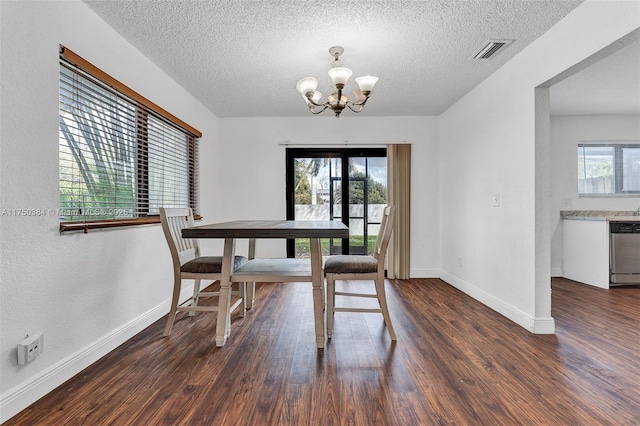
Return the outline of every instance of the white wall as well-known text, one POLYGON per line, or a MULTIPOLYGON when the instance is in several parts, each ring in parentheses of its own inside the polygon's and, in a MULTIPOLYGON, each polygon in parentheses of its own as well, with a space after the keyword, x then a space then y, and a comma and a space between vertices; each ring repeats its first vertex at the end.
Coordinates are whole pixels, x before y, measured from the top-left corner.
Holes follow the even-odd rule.
POLYGON ((534 89, 603 49, 640 26, 640 2, 610 2, 586 1, 495 73, 475 88, 440 117, 441 266, 444 279, 530 330, 540 333, 554 332, 550 298, 550 265, 549 134, 538 131, 544 128, 544 117, 536 117, 536 108, 548 111, 548 93, 534 89), (493 194, 500 194, 500 207, 492 207, 493 194))
MULTIPOLYGON (((220 155, 225 161, 219 166, 226 185, 221 189, 224 204, 220 206, 223 219, 259 218, 264 219, 281 219, 286 217, 285 168, 285 146, 279 145, 286 141, 301 144, 315 143, 319 145, 348 142, 347 144, 406 142, 412 144, 411 268, 410 273, 412 277, 429 277, 438 276, 439 254, 438 246, 439 236, 437 117, 367 117, 363 115, 355 117, 344 116, 337 118, 330 115, 324 117, 313 116, 298 118, 220 118, 222 151, 220 155)), ((285 251, 284 241, 262 241, 257 250, 261 256, 283 256, 285 251)))
MULTIPOLYGON (((159 225, 104 231, 59 235, 57 216, 21 217, 3 215, 0 219, 1 294, 0 299, 0 422, 5 420, 167 312, 172 283, 170 256, 159 225), (17 366, 16 346, 28 333, 45 333, 44 353, 28 365, 17 366)), ((216 165, 217 118, 102 21, 83 3, 76 1, 67 2, 1 1, 1 136, 0 169, 1 182, 0 209, 58 209, 58 44, 64 45, 203 132, 200 151, 214 170, 216 165)), ((202 192, 204 216, 214 217, 214 203, 218 190, 214 187, 202 192)), ((204 167, 202 181, 210 181, 213 171, 204 167)))
POLYGON ((598 116, 551 116, 551 123, 551 233, 552 237, 551 254, 551 266, 552 276, 562 276, 563 253, 563 222, 560 218, 560 210, 636 210, 640 205, 640 197, 636 196, 601 197, 578 197, 577 190, 577 145, 582 142, 593 141, 640 141, 640 116, 622 115, 598 116))

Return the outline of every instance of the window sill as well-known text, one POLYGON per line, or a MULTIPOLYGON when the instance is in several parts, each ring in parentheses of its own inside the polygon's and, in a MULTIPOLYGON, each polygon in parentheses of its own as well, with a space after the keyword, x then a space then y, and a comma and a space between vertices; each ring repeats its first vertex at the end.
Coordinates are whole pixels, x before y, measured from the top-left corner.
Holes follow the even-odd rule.
MULTIPOLYGON (((124 219, 88 221, 78 222, 60 222, 60 233, 78 231, 82 231, 87 234, 90 229, 97 229, 116 228, 141 225, 155 224, 160 223, 160 216, 153 216, 154 217, 124 219)), ((195 215, 193 220, 201 220, 203 216, 195 215)))

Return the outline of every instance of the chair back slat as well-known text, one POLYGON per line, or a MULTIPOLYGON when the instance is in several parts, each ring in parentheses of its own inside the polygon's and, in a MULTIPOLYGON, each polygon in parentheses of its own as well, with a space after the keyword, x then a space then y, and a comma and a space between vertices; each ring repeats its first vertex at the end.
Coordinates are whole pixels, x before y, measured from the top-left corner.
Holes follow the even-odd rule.
POLYGON ((188 227, 192 227, 194 223, 192 209, 188 208, 160 208, 161 223, 165 237, 169 246, 174 264, 179 267, 188 261, 193 259, 199 256, 199 248, 197 239, 186 239, 182 238, 181 233, 182 229, 188 227))
POLYGON ((395 206, 387 206, 384 210, 382 219, 378 235, 376 240, 376 244, 373 256, 377 259, 384 259, 393 229, 394 223, 395 210, 395 206))

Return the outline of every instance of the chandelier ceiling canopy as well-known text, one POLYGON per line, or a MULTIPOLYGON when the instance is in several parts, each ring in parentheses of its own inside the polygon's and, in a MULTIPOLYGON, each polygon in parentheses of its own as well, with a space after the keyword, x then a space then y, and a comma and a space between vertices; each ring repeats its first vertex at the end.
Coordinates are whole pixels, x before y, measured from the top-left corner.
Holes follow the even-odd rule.
POLYGON ((329 49, 329 53, 335 58, 331 63, 332 67, 328 72, 331 93, 325 102, 321 102, 322 94, 316 90, 318 86, 318 79, 311 77, 306 77, 302 79, 297 83, 296 88, 305 100, 310 111, 314 114, 319 114, 329 108, 334 112, 336 117, 339 117, 342 110, 347 107, 354 112, 358 113, 363 110, 365 104, 371 95, 374 86, 379 78, 368 75, 356 78, 356 82, 359 86, 359 90, 353 90, 355 97, 355 101, 351 101, 347 97, 343 95, 343 90, 348 80, 352 74, 351 70, 342 66, 343 62, 339 58, 345 50, 340 46, 334 46, 329 49))

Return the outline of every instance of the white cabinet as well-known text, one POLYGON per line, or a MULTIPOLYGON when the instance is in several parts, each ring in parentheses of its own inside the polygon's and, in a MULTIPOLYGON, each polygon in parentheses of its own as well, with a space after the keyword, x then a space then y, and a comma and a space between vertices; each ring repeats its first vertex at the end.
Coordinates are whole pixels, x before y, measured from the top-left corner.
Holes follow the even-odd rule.
POLYGON ((609 246, 610 242, 609 220, 572 220, 564 219, 563 224, 563 277, 602 288, 609 289, 609 246))

